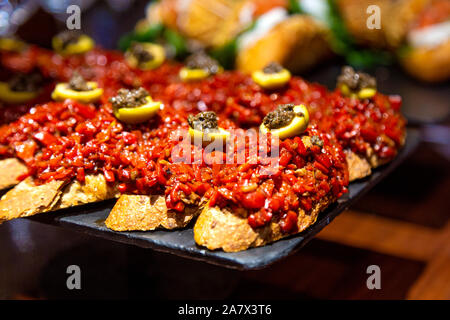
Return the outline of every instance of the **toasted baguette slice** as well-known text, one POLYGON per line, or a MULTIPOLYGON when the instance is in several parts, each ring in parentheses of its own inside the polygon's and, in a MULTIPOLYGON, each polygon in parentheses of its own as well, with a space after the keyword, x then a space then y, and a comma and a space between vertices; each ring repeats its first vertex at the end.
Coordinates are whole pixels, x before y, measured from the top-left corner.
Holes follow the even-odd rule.
MULTIPOLYGON (((235 252, 245 250, 251 247, 255 247, 262 246, 290 235, 283 233, 277 221, 273 221, 267 226, 255 229, 250 226, 247 221, 247 214, 243 208, 238 212, 233 212, 227 208, 221 209, 217 207, 213 207, 205 206, 200 214, 194 227, 194 238, 197 244, 206 247, 211 250, 221 249, 227 252, 235 252)), ((302 210, 299 211, 297 225, 298 229, 298 233, 303 231, 314 223, 318 216, 319 212, 323 211, 334 199, 330 196, 324 198, 314 206, 312 210, 308 213, 302 210)))
POLYGON ((353 152, 349 150, 346 150, 345 152, 349 173, 349 182, 354 181, 369 176, 372 172, 370 163, 364 158, 361 157, 353 152))
POLYGON ((36 185, 31 177, 21 182, 3 196, 0 201, 0 223, 9 220, 22 217, 26 217, 51 210, 57 203, 61 195, 63 187, 66 183, 63 181, 54 181, 41 185, 36 185))
POLYGON ((105 222, 107 227, 115 231, 147 231, 154 230, 158 228, 171 229, 182 228, 188 225, 191 220, 199 214, 201 208, 197 206, 187 206, 183 213, 176 212, 168 209, 165 201, 165 197, 160 195, 121 195, 105 222))
POLYGON ((304 15, 294 15, 279 23, 262 38, 258 40, 253 44, 239 51, 236 60, 237 68, 242 71, 248 73, 261 69, 271 62, 278 62, 286 68, 295 73, 304 71, 312 67, 332 54, 327 41, 327 29, 312 18, 304 15))
POLYGON ((77 181, 70 182, 64 181, 53 181, 40 185, 36 185, 32 178, 28 178, 17 185, 3 196, 0 200, 0 223, 9 220, 22 217, 26 217, 41 213, 93 202, 105 200, 112 198, 117 197, 118 193, 115 187, 107 184, 104 175, 88 175, 82 184, 77 181))
POLYGON ((26 165, 19 160, 15 158, 7 158, 9 159, 0 160, 0 190, 6 189, 11 187, 19 183, 18 178, 23 175, 27 173, 28 170, 26 165))
POLYGON ((58 202, 53 209, 54 210, 76 206, 84 204, 97 202, 119 197, 119 192, 115 185, 111 185, 107 183, 102 173, 97 175, 86 175, 84 184, 75 180, 66 186, 58 202))
POLYGON ((427 82, 438 82, 450 79, 450 41, 446 41, 439 46, 434 48, 418 47, 412 48, 405 53, 399 56, 400 63, 409 74, 420 80, 427 82))

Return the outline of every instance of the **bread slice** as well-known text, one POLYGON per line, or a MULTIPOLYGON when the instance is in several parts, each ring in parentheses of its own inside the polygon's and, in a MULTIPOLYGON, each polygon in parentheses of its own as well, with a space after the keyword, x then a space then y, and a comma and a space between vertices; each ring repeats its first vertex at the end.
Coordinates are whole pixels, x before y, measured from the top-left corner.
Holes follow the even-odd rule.
POLYGON ((401 64, 408 73, 418 79, 425 82, 438 82, 450 79, 450 41, 447 41, 434 48, 419 47, 413 48, 398 56, 401 64))
POLYGON ((76 180, 66 186, 58 202, 53 209, 54 210, 66 208, 110 199, 119 197, 119 192, 115 185, 108 184, 105 179, 103 174, 99 174, 95 175, 86 175, 84 184, 76 180))
POLYGON ((27 166, 19 160, 15 158, 7 158, 9 159, 0 160, 0 190, 6 189, 11 187, 15 185, 19 182, 18 178, 28 172, 27 166))
POLYGON ((261 69, 271 62, 278 62, 286 68, 295 73, 304 71, 323 61, 327 57, 332 54, 327 41, 328 33, 327 29, 321 24, 312 18, 304 15, 293 15, 275 26, 263 37, 248 47, 241 49, 238 53, 236 61, 237 68, 242 71, 248 73, 261 69))
POLYGON ((121 195, 105 222, 106 226, 115 231, 147 231, 154 230, 158 228, 171 229, 182 228, 188 225, 190 221, 196 217, 202 209, 198 206, 188 205, 182 213, 167 209, 164 195, 121 195))
MULTIPOLYGON (((226 252, 235 252, 245 250, 251 247, 259 247, 291 235, 283 233, 277 220, 273 221, 267 226, 255 229, 250 226, 247 221, 247 214, 244 209, 232 212, 229 208, 221 209, 217 207, 213 207, 205 206, 200 214, 194 227, 194 236, 195 242, 199 245, 204 246, 211 250, 221 249, 226 252)), ((318 214, 322 211, 334 200, 331 196, 323 197, 308 213, 303 210, 299 210, 297 225, 298 229, 297 233, 300 233, 317 221, 318 214)))
POLYGON ((116 188, 107 184, 103 174, 97 175, 87 175, 84 184, 77 181, 70 182, 54 180, 38 186, 31 177, 21 182, 3 196, 0 200, 0 223, 17 218, 30 216, 41 213, 94 202, 110 199, 118 196, 118 192, 116 188))
POLYGON ((350 150, 346 150, 345 152, 349 173, 349 182, 354 181, 369 176, 372 172, 370 163, 364 158, 361 157, 352 151, 350 150))
POLYGON ((31 177, 21 182, 3 196, 0 201, 0 223, 9 220, 17 218, 30 216, 51 210, 59 199, 61 195, 65 182, 63 181, 54 181, 41 185, 36 185, 31 177))

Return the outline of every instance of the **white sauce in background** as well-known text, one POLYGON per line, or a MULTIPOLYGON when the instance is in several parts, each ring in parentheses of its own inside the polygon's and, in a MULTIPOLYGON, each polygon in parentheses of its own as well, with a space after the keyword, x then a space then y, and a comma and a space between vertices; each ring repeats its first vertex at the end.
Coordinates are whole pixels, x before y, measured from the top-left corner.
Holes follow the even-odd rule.
POLYGON ((309 15, 324 23, 328 23, 329 5, 327 1, 325 0, 298 0, 298 3, 303 12, 304 12, 309 15))
POLYGON ((265 36, 270 30, 281 22, 288 18, 288 13, 286 9, 279 7, 271 10, 262 15, 256 20, 254 28, 243 34, 238 38, 238 46, 239 50, 244 49, 252 45, 265 36))
POLYGON ((239 22, 240 26, 247 26, 253 21, 253 17, 256 7, 255 9, 255 4, 251 2, 245 3, 239 14, 239 22))
POLYGON ((436 47, 445 42, 450 40, 450 20, 445 22, 436 24, 424 28, 412 30, 408 33, 407 38, 409 44, 414 47, 424 47, 431 48, 436 47))

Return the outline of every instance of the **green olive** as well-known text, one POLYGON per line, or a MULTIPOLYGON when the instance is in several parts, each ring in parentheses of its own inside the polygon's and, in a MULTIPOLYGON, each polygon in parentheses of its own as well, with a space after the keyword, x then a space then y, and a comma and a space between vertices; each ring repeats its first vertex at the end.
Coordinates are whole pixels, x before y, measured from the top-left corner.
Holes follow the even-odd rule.
POLYGON ((12 38, 0 38, 0 50, 16 52, 20 52, 21 51, 27 46, 26 43, 20 40, 12 38))
POLYGON ((90 51, 94 48, 95 44, 94 40, 88 36, 83 34, 84 35, 80 35, 75 43, 70 43, 65 46, 62 40, 56 35, 52 40, 52 45, 54 50, 61 55, 66 56, 80 54, 90 51))
POLYGON ((260 132, 266 135, 269 131, 273 135, 278 136, 280 139, 284 139, 290 137, 296 136, 300 134, 305 131, 308 126, 309 122, 309 114, 307 108, 303 105, 294 106, 294 110, 295 116, 289 124, 283 127, 275 129, 271 129, 262 123, 260 127, 260 132))
POLYGON ((164 48, 160 45, 151 43, 139 43, 143 48, 145 50, 150 53, 152 57, 149 61, 141 62, 139 60, 133 53, 132 50, 128 50, 125 54, 126 61, 131 67, 135 68, 139 68, 145 70, 149 70, 154 69, 160 66, 164 62, 165 58, 165 52, 164 48))
POLYGON ((151 97, 147 95, 146 99, 146 103, 140 106, 131 108, 123 107, 118 109, 114 111, 114 114, 119 120, 129 124, 135 124, 144 122, 156 115, 158 111, 161 107, 161 102, 153 101, 151 97))
POLYGON ((78 91, 70 89, 68 83, 61 83, 57 84, 52 94, 52 98, 57 101, 61 101, 67 99, 71 99, 76 100, 83 103, 90 103, 99 100, 103 93, 103 89, 98 87, 97 82, 87 82, 88 87, 92 89, 85 91, 78 91))
POLYGON ((1 100, 8 103, 14 104, 18 104, 26 102, 31 100, 37 97, 39 93, 39 90, 35 91, 12 91, 8 83, 4 82, 0 82, 0 100, 1 100))
POLYGON ((273 73, 266 73, 261 70, 256 71, 252 73, 252 80, 262 87, 266 89, 274 89, 282 87, 288 83, 291 77, 289 70, 283 68, 281 71, 273 73))

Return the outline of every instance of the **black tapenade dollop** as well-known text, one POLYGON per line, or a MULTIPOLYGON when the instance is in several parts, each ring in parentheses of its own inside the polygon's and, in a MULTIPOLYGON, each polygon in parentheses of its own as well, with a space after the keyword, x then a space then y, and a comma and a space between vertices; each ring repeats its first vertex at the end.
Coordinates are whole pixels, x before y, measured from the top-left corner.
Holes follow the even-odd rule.
POLYGON ((146 50, 144 46, 140 43, 133 43, 130 49, 130 50, 132 54, 137 60, 139 64, 140 64, 153 60, 154 58, 153 54, 146 50))
POLYGON ((77 43, 82 33, 78 31, 64 31, 60 33, 56 36, 56 37, 60 39, 62 43, 62 48, 64 49, 70 44, 77 43))
POLYGON ((83 91, 87 91, 92 90, 92 89, 85 80, 78 72, 74 72, 71 77, 68 85, 69 89, 80 92, 83 91))
POLYGON ((278 129, 286 126, 290 124, 296 115, 294 111, 294 104, 286 104, 284 105, 280 105, 273 111, 267 114, 263 120, 263 124, 270 129, 278 129))
POLYGON ((220 68, 220 66, 217 61, 209 56, 204 52, 203 51, 199 51, 194 53, 187 58, 185 63, 187 68, 190 69, 201 69, 205 70, 210 74, 215 74, 219 72, 220 68))
POLYGON ((40 73, 35 71, 29 74, 24 74, 20 73, 13 76, 8 82, 9 87, 11 91, 20 92, 32 92, 36 91, 41 87, 43 82, 43 78, 40 73))
POLYGON ((147 99, 146 99, 149 95, 148 91, 141 87, 140 88, 131 90, 125 89, 123 88, 118 90, 117 95, 109 99, 112 105, 115 110, 122 108, 134 108, 139 107, 147 103, 147 99))
POLYGON ((338 86, 344 84, 348 86, 351 91, 358 91, 365 88, 372 88, 376 89, 376 79, 368 74, 361 72, 356 72, 351 66, 346 66, 342 68, 341 73, 338 78, 337 81, 338 86))
POLYGON ((284 69, 283 68, 279 63, 275 62, 272 62, 263 68, 263 72, 266 74, 271 74, 280 72, 284 69))
POLYGON ((208 111, 204 112, 201 112, 194 116, 190 114, 187 120, 190 127, 197 130, 216 130, 219 128, 218 125, 218 119, 216 113, 212 111, 208 111))

